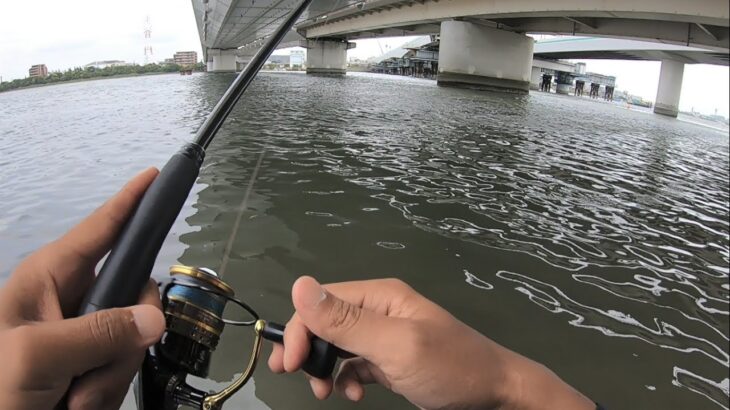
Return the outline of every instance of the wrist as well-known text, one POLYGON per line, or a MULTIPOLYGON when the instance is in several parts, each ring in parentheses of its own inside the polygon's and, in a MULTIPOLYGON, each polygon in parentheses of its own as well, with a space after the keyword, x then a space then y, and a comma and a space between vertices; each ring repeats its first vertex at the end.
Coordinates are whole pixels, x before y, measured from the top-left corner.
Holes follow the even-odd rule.
POLYGON ((558 376, 545 366, 512 352, 508 352, 513 356, 509 359, 510 363, 504 379, 505 383, 502 389, 500 410, 538 410, 542 409, 585 410, 595 410, 597 405, 574 388, 563 381, 558 376))

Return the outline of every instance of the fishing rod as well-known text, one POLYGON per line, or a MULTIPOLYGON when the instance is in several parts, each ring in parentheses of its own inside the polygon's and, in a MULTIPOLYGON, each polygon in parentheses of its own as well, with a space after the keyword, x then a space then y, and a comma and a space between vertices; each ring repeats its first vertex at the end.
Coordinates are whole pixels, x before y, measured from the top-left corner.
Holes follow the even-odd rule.
MULTIPOLYGON (((189 405, 206 410, 219 409, 226 400, 247 382, 255 368, 263 339, 283 344, 284 326, 260 320, 253 308, 236 298, 232 288, 210 269, 175 265, 170 270, 171 277, 159 283, 167 329, 161 341, 148 351, 136 382, 139 409, 176 409, 181 405, 189 405), (210 357, 226 324, 240 326, 255 326, 254 348, 247 368, 232 385, 218 393, 207 393, 187 385, 185 379, 188 374, 203 377, 207 376, 210 357), (250 321, 234 321, 223 319, 223 311, 228 301, 238 305, 252 317, 250 321)), ((193 142, 185 145, 169 160, 149 187, 123 228, 89 292, 82 303, 79 316, 105 309, 130 306, 137 303, 142 290, 150 278, 154 262, 198 175, 205 156, 205 151, 226 119, 267 59, 313 0, 301 0, 233 82, 199 129, 193 142)), ((310 354, 302 368, 309 374, 319 378, 330 377, 337 358, 337 348, 315 336, 311 341, 310 354)))

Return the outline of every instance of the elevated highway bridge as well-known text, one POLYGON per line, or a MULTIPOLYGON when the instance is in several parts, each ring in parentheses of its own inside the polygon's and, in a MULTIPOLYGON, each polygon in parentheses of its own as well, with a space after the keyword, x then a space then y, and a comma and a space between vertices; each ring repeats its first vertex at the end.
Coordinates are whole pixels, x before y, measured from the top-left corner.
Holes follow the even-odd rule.
MULTIPOLYGON (((663 61, 655 112, 676 116, 684 64, 702 62, 727 65, 727 56, 730 49, 730 24, 727 2, 715 0, 554 0, 314 0, 312 7, 287 37, 285 45, 301 45, 307 48, 307 72, 326 74, 344 74, 346 69, 346 50, 354 45, 348 40, 368 38, 432 34, 439 34, 440 44, 438 82, 443 85, 528 91, 530 82, 534 42, 526 33, 586 36, 650 41, 664 46, 680 46, 703 51, 668 49, 646 50, 613 49, 575 50, 568 52, 546 51, 555 59, 584 52, 579 58, 604 58, 657 59, 663 61), (693 58, 701 54, 708 56, 699 60, 693 58)), ((244 62, 272 32, 295 3, 291 0, 192 0, 204 55, 210 72, 236 70, 236 61, 244 62)))

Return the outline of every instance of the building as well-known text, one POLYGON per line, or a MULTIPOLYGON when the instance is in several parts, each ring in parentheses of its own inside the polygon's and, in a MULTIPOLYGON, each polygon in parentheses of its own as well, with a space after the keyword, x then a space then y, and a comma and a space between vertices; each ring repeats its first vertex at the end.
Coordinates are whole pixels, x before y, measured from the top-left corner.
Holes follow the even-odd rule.
POLYGON ((179 51, 174 54, 173 59, 175 64, 182 66, 189 66, 196 65, 198 61, 197 52, 193 51, 179 51))
POLYGON ((290 63, 290 56, 284 55, 271 55, 267 60, 266 64, 275 65, 278 67, 282 68, 290 63))
POLYGON ((410 42, 392 50, 373 60, 369 70, 380 73, 411 76, 426 78, 434 78, 438 72, 439 48, 439 42, 434 35, 431 37, 420 37, 410 42))
POLYGON ((303 50, 292 50, 289 57, 289 62, 290 68, 296 68, 294 67, 302 68, 305 62, 305 51, 303 50))
POLYGON ((48 72, 47 67, 45 64, 36 64, 38 65, 33 65, 29 70, 29 76, 32 77, 40 77, 42 78, 48 76, 48 72))
POLYGON ((98 69, 103 69, 109 67, 113 67, 126 66, 131 64, 121 60, 103 60, 101 61, 96 61, 86 64, 83 68, 90 68, 92 67, 98 69))

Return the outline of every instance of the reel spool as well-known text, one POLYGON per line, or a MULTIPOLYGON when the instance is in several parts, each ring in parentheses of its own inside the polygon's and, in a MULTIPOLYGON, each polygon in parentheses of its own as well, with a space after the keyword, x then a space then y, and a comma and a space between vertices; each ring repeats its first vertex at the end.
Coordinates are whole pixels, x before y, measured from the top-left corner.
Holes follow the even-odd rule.
MULTIPOLYGON (((135 391, 139 410, 175 410, 184 405, 203 410, 221 409, 224 402, 239 390, 252 376, 257 364, 263 339, 278 343, 283 343, 284 326, 262 320, 250 306, 235 298, 235 291, 211 269, 177 265, 170 268, 170 278, 159 284, 166 324, 166 331, 161 340, 147 352, 135 384, 135 391), (225 325, 254 327, 254 341, 251 355, 246 368, 232 384, 219 392, 204 392, 187 384, 186 379, 188 374, 204 378, 208 375, 211 357, 217 346, 225 325), (252 318, 247 321, 236 321, 223 318, 223 313, 228 302, 236 304, 252 318)), ((325 378, 331 374, 337 359, 338 350, 332 345, 316 337, 311 340, 310 354, 302 368, 314 377, 325 378)))
POLYGON ((166 290, 163 305, 167 328, 167 333, 160 342, 159 347, 161 354, 171 361, 176 363, 188 373, 200 377, 207 377, 211 354, 216 348, 222 332, 227 322, 223 319, 223 312, 229 300, 244 308, 254 319, 250 322, 228 322, 228 324, 248 326, 253 325, 258 318, 257 314, 248 306, 234 298, 235 293, 232 288, 220 279, 215 272, 209 269, 177 265, 170 268, 172 283, 166 290))

